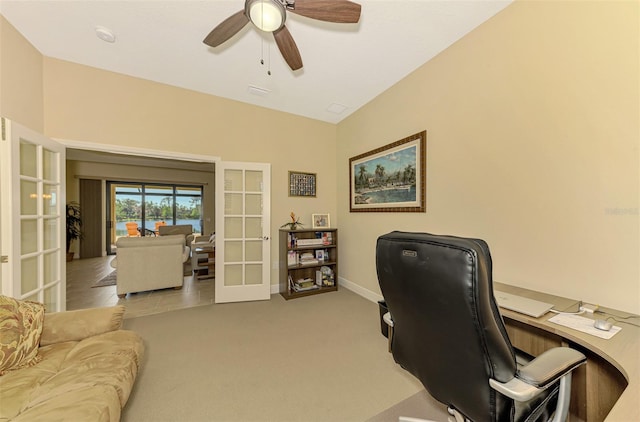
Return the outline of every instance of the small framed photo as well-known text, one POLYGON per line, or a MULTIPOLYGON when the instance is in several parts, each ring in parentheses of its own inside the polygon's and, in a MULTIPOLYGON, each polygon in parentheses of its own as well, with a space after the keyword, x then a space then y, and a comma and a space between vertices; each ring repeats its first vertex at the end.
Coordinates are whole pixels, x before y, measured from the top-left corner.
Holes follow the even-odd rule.
POLYGON ((316 250, 315 253, 315 258, 319 261, 324 261, 325 259, 325 255, 324 250, 316 250))
POLYGON ((328 214, 312 214, 312 229, 329 228, 330 226, 330 215, 328 214))

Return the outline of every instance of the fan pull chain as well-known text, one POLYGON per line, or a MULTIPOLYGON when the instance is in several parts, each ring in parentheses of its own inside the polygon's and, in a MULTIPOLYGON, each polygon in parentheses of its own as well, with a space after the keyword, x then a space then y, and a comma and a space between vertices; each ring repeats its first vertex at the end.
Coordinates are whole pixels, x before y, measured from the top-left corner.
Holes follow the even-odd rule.
MULTIPOLYGON (((261 39, 261 55, 260 64, 263 65, 265 64, 264 57, 264 39, 261 39)), ((267 73, 270 77, 271 73, 270 66, 270 45, 268 45, 268 62, 267 64, 268 68, 267 73)))
POLYGON ((263 65, 264 65, 264 41, 261 37, 261 55, 260 64, 263 65))

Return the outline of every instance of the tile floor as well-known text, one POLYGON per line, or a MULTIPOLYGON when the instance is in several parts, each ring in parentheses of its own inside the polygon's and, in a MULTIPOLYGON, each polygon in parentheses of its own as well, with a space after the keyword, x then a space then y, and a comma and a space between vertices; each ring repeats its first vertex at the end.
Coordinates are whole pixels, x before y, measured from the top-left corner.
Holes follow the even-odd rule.
POLYGON ((181 290, 169 289, 129 294, 125 298, 119 299, 116 293, 116 286, 92 287, 94 283, 108 274, 113 270, 108 263, 116 256, 109 256, 97 258, 76 259, 68 263, 66 268, 67 278, 67 310, 71 310, 95 307, 110 306, 123 303, 126 307, 125 318, 154 314, 179 309, 196 306, 207 305, 214 303, 214 279, 194 280, 192 276, 184 277, 184 285, 181 290))

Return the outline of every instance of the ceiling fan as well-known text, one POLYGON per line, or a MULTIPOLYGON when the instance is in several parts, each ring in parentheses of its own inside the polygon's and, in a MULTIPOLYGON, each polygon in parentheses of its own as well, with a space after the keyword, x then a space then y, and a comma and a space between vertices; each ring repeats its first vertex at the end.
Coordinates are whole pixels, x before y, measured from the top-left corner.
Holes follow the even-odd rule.
POLYGON ((259 29, 266 32, 272 32, 277 45, 286 62, 292 70, 297 70, 303 67, 301 56, 296 44, 285 25, 287 11, 293 13, 313 19, 336 23, 358 23, 360 16, 361 8, 360 4, 345 0, 245 0, 244 9, 232 15, 213 29, 203 41, 208 46, 217 47, 232 37, 244 27, 247 23, 251 22, 259 29))

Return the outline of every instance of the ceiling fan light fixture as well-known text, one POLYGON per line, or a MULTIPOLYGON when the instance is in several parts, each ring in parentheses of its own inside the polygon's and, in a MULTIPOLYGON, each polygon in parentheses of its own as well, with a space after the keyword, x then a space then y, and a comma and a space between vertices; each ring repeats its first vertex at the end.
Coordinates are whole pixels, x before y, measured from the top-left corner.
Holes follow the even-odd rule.
POLYGON ((246 5, 246 14, 254 25, 259 29, 266 32, 272 32, 281 28, 284 24, 286 18, 284 5, 279 0, 247 0, 246 5))

